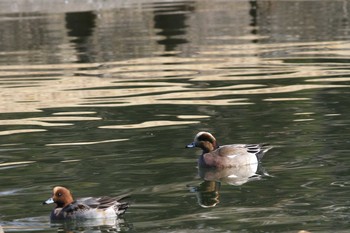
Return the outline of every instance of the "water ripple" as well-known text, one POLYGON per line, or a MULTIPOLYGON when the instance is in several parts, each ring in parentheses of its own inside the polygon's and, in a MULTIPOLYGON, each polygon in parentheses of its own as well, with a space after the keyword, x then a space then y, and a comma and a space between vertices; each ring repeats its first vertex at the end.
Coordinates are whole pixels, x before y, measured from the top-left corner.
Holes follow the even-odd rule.
POLYGON ((136 124, 122 125, 111 125, 101 126, 98 128, 107 129, 136 129, 149 128, 162 126, 166 126, 183 125, 201 123, 198 121, 168 121, 162 120, 164 121, 152 121, 144 122, 136 124))

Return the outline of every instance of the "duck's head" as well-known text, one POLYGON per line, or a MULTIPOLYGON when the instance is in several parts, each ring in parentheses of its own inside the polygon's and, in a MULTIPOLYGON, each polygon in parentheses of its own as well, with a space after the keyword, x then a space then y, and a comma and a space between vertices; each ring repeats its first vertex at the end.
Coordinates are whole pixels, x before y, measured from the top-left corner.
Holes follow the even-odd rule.
POLYGON ((71 193, 70 190, 64 187, 61 186, 57 186, 53 188, 53 190, 52 197, 42 203, 45 204, 50 204, 55 203, 56 205, 56 207, 62 208, 68 205, 73 202, 73 198, 71 193))
POLYGON ((199 132, 195 137, 193 142, 192 143, 187 145, 186 148, 191 148, 198 147, 202 149, 204 154, 212 151, 218 148, 218 145, 215 138, 211 133, 207 132, 199 132))

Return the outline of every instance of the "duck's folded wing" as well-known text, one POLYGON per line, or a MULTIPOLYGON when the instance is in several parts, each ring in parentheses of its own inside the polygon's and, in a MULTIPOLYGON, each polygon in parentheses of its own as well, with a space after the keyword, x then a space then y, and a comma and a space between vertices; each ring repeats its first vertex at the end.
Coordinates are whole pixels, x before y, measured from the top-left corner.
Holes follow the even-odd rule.
POLYGON ((118 203, 116 199, 111 197, 105 196, 99 198, 96 200, 100 203, 99 204, 98 208, 101 209, 106 209, 112 206, 114 206, 118 203))
POLYGON ((231 145, 223 146, 219 148, 221 156, 230 155, 246 154, 247 153, 256 155, 259 160, 260 160, 267 151, 272 148, 272 147, 267 144, 233 144, 231 145))
POLYGON ((92 197, 86 197, 84 198, 80 198, 76 200, 76 203, 81 205, 85 205, 90 207, 92 208, 96 208, 99 204, 98 200, 96 198, 92 197))
POLYGON ((116 198, 112 197, 104 196, 103 197, 95 198, 92 197, 80 199, 79 201, 83 201, 82 205, 83 204, 90 206, 91 208, 106 209, 112 206, 114 206, 119 207, 129 203, 123 202, 119 202, 121 201, 129 197, 130 196, 124 196, 116 198))
POLYGON ((247 148, 247 152, 250 153, 255 154, 257 156, 258 160, 261 160, 265 153, 272 148, 269 144, 248 144, 244 146, 247 148))

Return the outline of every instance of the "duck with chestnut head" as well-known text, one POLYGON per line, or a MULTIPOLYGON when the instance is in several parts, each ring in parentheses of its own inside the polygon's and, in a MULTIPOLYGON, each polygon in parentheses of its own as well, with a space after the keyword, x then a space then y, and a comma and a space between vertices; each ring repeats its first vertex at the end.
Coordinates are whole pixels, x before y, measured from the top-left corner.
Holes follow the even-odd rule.
POLYGON ((198 163, 200 167, 213 168, 221 168, 238 167, 246 165, 255 164, 259 162, 267 151, 272 148, 266 144, 234 144, 219 146, 215 137, 211 133, 207 132, 200 132, 196 134, 193 143, 187 145, 186 148, 192 148, 197 147, 202 149, 202 154, 199 159, 198 163))
POLYGON ((123 199, 127 197, 127 196, 116 198, 106 196, 100 197, 90 197, 74 199, 69 189, 61 186, 57 186, 53 188, 52 197, 42 203, 45 204, 51 204, 53 203, 57 205, 52 211, 50 216, 51 220, 83 219, 113 218, 116 218, 121 215, 125 213, 129 205, 127 202, 122 202, 123 199))

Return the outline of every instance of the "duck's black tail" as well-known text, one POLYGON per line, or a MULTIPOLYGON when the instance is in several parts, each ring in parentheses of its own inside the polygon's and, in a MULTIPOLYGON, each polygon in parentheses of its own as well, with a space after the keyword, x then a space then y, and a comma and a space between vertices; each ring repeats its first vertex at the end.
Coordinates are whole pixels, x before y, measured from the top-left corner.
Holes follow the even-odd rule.
POLYGON ((118 202, 117 207, 118 208, 117 213, 119 215, 121 215, 125 213, 129 206, 129 203, 128 202, 124 202, 125 199, 130 198, 130 195, 123 195, 125 196, 118 197, 117 202, 118 202))
POLYGON ((261 160, 266 152, 272 148, 273 147, 268 144, 248 144, 247 146, 246 144, 247 151, 256 155, 259 162, 261 160))
POLYGON ((257 157, 260 162, 266 152, 271 149, 274 148, 268 144, 259 144, 259 150, 256 154, 257 157))

